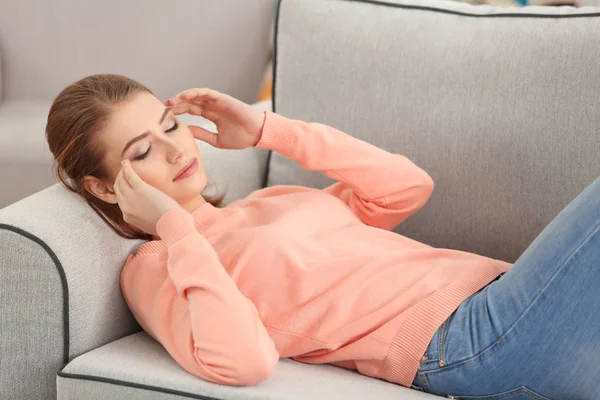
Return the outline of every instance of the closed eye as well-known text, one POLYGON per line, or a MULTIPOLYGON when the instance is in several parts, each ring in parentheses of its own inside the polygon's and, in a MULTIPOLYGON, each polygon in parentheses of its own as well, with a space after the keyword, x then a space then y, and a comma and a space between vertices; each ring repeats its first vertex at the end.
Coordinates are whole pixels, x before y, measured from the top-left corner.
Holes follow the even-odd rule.
POLYGON ((169 129, 164 132, 168 132, 167 133, 177 130, 179 126, 178 122, 175 122, 175 123, 172 128, 169 129))
MULTIPOLYGON (((134 157, 134 160, 142 160, 148 156, 151 150, 152 146, 149 146, 148 150, 144 153, 138 156, 134 157)), ((173 132, 179 128, 179 126, 178 122, 174 122, 176 123, 172 127, 165 131, 167 133, 173 132)))

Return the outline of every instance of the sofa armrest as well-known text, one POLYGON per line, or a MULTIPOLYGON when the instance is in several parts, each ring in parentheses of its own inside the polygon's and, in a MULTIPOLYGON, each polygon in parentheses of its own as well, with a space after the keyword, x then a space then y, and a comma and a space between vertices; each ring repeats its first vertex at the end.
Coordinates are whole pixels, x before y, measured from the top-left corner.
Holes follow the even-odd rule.
POLYGON ((13 387, 0 386, 0 398, 54 398, 56 373, 61 366, 81 354, 133 333, 141 329, 130 312, 121 294, 119 284, 120 271, 128 255, 140 241, 128 240, 117 236, 83 201, 60 185, 56 184, 0 210, 0 324, 2 328, 0 346, 0 362, 3 366, 3 382, 13 382, 13 387))

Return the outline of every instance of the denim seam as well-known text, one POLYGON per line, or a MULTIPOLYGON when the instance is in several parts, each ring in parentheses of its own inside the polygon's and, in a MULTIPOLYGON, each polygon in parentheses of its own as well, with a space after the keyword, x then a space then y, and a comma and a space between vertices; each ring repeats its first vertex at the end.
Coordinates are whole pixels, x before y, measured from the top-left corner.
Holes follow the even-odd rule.
POLYGON ((448 327, 450 317, 448 317, 443 323, 441 327, 440 336, 439 334, 438 355, 438 365, 440 360, 444 361, 445 354, 444 349, 448 327))
MULTIPOLYGON (((458 362, 452 364, 452 365, 448 366, 440 367, 433 370, 425 371, 422 372, 425 374, 433 373, 435 372, 439 372, 443 370, 446 371, 458 366, 471 362, 475 360, 480 357, 488 351, 496 346, 500 338, 494 342, 492 345, 485 349, 480 353, 468 359, 458 362)), ((500 337, 502 338, 504 335, 500 337)))
POLYGON ((521 386, 524 388, 527 395, 529 397, 536 400, 551 400, 551 399, 542 395, 538 393, 532 389, 526 386, 521 386))
POLYGON ((493 395, 475 396, 468 395, 464 396, 459 396, 457 395, 451 398, 459 397, 457 398, 465 399, 478 398, 482 397, 488 400, 512 399, 516 395, 520 395, 524 394, 528 399, 539 400, 552 400, 548 398, 537 393, 528 387, 526 386, 518 386, 518 387, 501 392, 493 395))
POLYGON ((431 391, 431 389, 427 380, 426 375, 422 372, 418 372, 419 376, 419 381, 422 385, 422 389, 423 388, 425 392, 430 393, 431 391))
POLYGON ((427 357, 426 361, 422 361, 421 364, 425 364, 434 363, 439 364, 439 361, 444 359, 445 353, 443 352, 443 348, 445 345, 449 325, 450 321, 449 322, 450 317, 448 317, 442 324, 438 330, 437 345, 437 349, 434 351, 427 349, 423 355, 427 357))
POLYGON ((441 367, 434 370, 427 371, 423 371, 423 374, 427 374, 441 371, 442 370, 447 370, 475 360, 480 357, 488 351, 498 345, 498 341, 506 336, 528 312, 533 306, 542 294, 558 275, 574 258, 589 241, 600 229, 600 224, 595 229, 590 232, 580 244, 557 270, 544 287, 539 292, 528 307, 506 332, 501 335, 494 343, 480 353, 468 359, 455 363, 450 366, 441 367))

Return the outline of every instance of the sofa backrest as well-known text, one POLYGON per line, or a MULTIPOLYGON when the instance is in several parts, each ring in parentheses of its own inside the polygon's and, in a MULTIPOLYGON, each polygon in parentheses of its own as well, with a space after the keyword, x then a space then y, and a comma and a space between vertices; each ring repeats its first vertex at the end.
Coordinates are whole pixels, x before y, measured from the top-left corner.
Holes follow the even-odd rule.
POLYGON ((272 20, 275 10, 275 0, 232 0, 225 3, 219 0, 181 0, 174 2, 151 0, 118 1, 114 0, 95 2, 65 0, 43 1, 3 0, 0 4, 0 50, 2 61, 4 100, 51 100, 70 82, 90 74, 111 72, 126 75, 138 80, 152 89, 160 99, 191 87, 206 86, 235 95, 248 102, 255 101, 268 59, 268 43, 272 20))
MULTIPOLYGON (((404 154, 431 175, 436 186, 428 203, 394 230, 399 233, 433 246, 467 251, 514 262, 546 225, 600 173, 600 8, 560 7, 495 8, 448 1, 425 0, 367 1, 282 0, 278 13, 275 44, 274 111, 291 118, 328 124, 394 153, 404 154)), ((308 172, 276 153, 271 154, 268 184, 301 184, 321 188, 333 182, 318 172, 308 172)))

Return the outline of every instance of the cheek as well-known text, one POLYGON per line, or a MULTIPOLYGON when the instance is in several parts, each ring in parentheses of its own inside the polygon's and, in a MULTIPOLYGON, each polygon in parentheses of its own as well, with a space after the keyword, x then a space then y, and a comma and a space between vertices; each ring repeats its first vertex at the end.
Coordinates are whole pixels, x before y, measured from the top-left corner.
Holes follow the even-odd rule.
POLYGON ((186 150, 189 151, 193 152, 193 154, 199 155, 199 151, 196 140, 193 136, 192 132, 191 132, 187 126, 183 126, 181 134, 182 134, 182 139, 185 145, 186 150))
POLYGON ((159 163, 149 159, 141 162, 135 167, 136 172, 141 179, 148 184, 158 189, 163 190, 170 181, 171 180, 167 175, 167 170, 164 164, 159 163))

